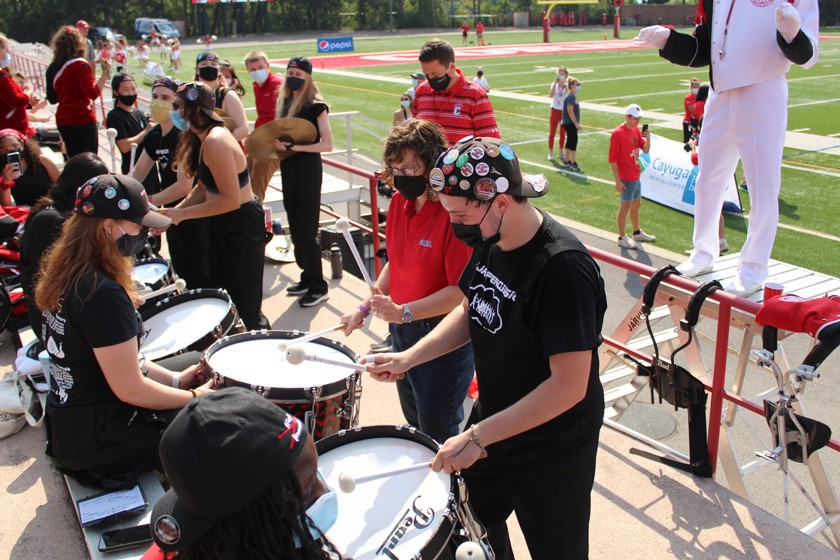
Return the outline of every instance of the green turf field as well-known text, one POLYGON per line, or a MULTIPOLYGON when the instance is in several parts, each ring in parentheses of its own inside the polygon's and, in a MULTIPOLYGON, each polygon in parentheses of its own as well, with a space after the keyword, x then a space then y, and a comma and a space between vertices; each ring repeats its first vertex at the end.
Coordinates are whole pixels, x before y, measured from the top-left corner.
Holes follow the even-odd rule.
MULTIPOLYGON (((498 91, 537 95, 548 101, 548 89, 557 66, 564 65, 582 82, 580 101, 621 107, 635 101, 645 109, 680 115, 689 77, 696 76, 707 82, 707 71, 681 68, 659 58, 654 50, 638 50, 464 60, 459 66, 469 78, 480 64, 492 88, 491 96, 503 139, 514 145, 526 171, 546 173, 551 191, 538 205, 562 216, 613 232, 618 201, 607 159, 610 130, 622 121, 622 116, 582 108, 583 129, 578 149, 578 161, 587 178, 569 176, 546 159, 549 104, 496 97, 498 91)), ((840 277, 840 156, 787 148, 779 210, 781 226, 772 257, 840 277)), ((819 63, 808 71, 795 67, 789 73, 789 130, 834 137, 840 143, 840 40, 821 41, 819 63)), ((399 95, 408 87, 408 74, 419 69, 419 64, 396 64, 343 69, 357 75, 338 75, 316 70, 314 76, 333 112, 357 111, 390 127, 393 112, 399 107, 399 95), (405 79, 404 83, 383 82, 379 77, 405 79)), ((691 245, 692 217, 647 201, 642 210, 643 229, 660 237, 656 245, 681 253, 691 245)), ((432 35, 356 39, 358 53, 417 49, 432 35)), ((316 56, 315 36, 310 40, 256 45, 273 59, 302 54, 316 56)), ((541 31, 497 32, 489 29, 485 38, 494 45, 542 42, 541 31)), ((249 93, 244 98, 245 107, 253 107, 250 80, 240 61, 251 46, 216 48, 221 57, 233 61, 249 93)), ((747 227, 743 217, 726 216, 727 239, 735 252, 743 243, 747 227)), ((604 40, 602 27, 579 31, 552 31, 552 41, 604 40)), ((374 156, 380 152, 379 139, 354 130, 353 145, 374 156)), ((343 149, 345 134, 343 121, 332 121, 336 146, 343 149)), ((675 140, 681 139, 681 131, 658 129, 656 121, 648 120, 652 131, 675 140)), ((182 58, 186 67, 200 47, 187 44, 182 58)), ((460 45, 460 35, 448 31, 437 35, 460 45)), ((637 30, 623 29, 623 38, 632 38, 637 30)), ((741 193, 746 212, 750 208, 747 194, 741 193)), ((192 68, 185 68, 179 77, 188 78, 192 68)), ((823 32, 827 36, 840 37, 836 30, 823 32)))

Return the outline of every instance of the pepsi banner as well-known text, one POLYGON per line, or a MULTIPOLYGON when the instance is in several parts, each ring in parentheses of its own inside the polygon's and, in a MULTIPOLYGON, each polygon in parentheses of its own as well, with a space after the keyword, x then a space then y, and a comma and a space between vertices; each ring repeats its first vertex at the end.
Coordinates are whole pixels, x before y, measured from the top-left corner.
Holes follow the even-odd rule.
POLYGON ((351 52, 355 50, 352 36, 344 37, 325 39, 317 39, 317 47, 319 53, 346 52, 351 52))
MULTIPOLYGON (((683 144, 651 133, 651 148, 648 154, 640 153, 639 158, 642 171, 640 179, 643 197, 653 201, 686 213, 694 215, 695 187, 699 169, 691 163, 691 155, 684 150, 683 144)), ((725 187, 723 211, 730 213, 743 213, 734 175, 725 187)))

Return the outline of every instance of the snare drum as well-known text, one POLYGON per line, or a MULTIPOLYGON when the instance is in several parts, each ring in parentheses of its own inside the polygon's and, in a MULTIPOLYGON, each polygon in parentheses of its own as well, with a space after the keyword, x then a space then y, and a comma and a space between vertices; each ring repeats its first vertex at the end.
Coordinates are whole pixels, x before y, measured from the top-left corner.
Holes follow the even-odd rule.
POLYGON ((357 477, 373 474, 433 460, 439 446, 430 438, 410 427, 372 426, 344 431, 317 442, 319 470, 329 486, 336 489, 338 500, 338 520, 325 534, 342 554, 355 560, 393 559, 397 560, 451 558, 458 546, 468 541, 479 544, 486 558, 494 558, 489 545, 483 538, 484 530, 475 518, 468 503, 462 477, 425 469, 358 484, 350 494, 339 490, 339 476, 346 471, 357 477))
POLYGON ((132 278, 136 281, 146 285, 153 291, 171 285, 174 281, 173 274, 170 261, 162 258, 148 258, 135 261, 134 268, 132 274, 132 278))
POLYGON ((144 322, 145 336, 140 350, 148 360, 158 360, 174 356, 189 351, 204 351, 215 341, 232 332, 242 332, 243 328, 235 307, 226 291, 213 289, 197 289, 162 299, 149 309, 141 309, 141 316, 144 322))
MULTIPOLYGON (((357 424, 361 390, 360 373, 348 368, 307 361, 297 365, 289 364, 279 344, 306 334, 298 331, 251 331, 246 333, 229 336, 213 344, 204 355, 206 373, 215 377, 217 387, 244 387, 256 392, 287 410, 305 423, 316 440, 357 424)), ((306 353, 354 365, 359 357, 342 343, 324 338, 302 343, 306 353)))

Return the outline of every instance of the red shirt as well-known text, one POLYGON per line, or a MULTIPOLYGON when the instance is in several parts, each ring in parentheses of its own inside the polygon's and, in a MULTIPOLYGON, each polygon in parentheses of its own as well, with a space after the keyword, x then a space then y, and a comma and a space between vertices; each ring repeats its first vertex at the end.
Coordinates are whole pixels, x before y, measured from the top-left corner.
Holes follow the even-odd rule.
POLYGON ((449 91, 437 92, 426 81, 416 87, 413 117, 437 123, 446 132, 447 141, 452 144, 467 136, 500 138, 500 134, 491 103, 483 88, 466 79, 461 71, 457 70, 459 79, 449 91))
POLYGON ((481 34, 483 33, 485 29, 485 25, 482 23, 480 22, 476 24, 475 29, 477 34, 481 34))
POLYGON ((705 105, 705 101, 695 102, 694 111, 695 117, 698 122, 702 119, 704 115, 705 105))
POLYGON ((622 181, 634 181, 639 179, 641 170, 637 160, 638 153, 645 145, 645 141, 638 127, 627 128, 623 123, 615 128, 612 133, 610 141, 609 158, 609 163, 617 163, 619 176, 622 181))
MULTIPOLYGON (((101 90, 97 87, 92 69, 86 60, 78 59, 64 67, 60 75, 55 79, 56 74, 48 72, 47 79, 52 81, 58 105, 56 113, 56 124, 60 126, 70 126, 92 124, 96 122, 93 101, 101 95, 101 90)), ((54 68, 55 73, 59 72, 61 68, 54 68)))
POLYGON ((398 191, 392 198, 387 215, 386 227, 390 294, 394 302, 400 304, 409 303, 428 296, 448 286, 455 286, 472 253, 472 249, 456 238, 450 225, 449 215, 439 202, 426 200, 419 213, 415 213, 415 202, 406 200, 398 191))
POLYGON ((29 129, 29 125, 28 116, 26 108, 29 101, 29 97, 23 90, 19 84, 12 78, 7 69, 0 70, 0 129, 11 128, 17 130, 31 138, 32 134, 29 129))
POLYGON ((468 24, 464 23, 460 28, 465 36, 468 32, 470 28, 468 24))
POLYGON ((691 93, 685 97, 684 102, 685 115, 684 116, 684 122, 689 122, 695 115, 693 114, 694 112, 692 105, 694 104, 695 100, 695 95, 691 93))
POLYGON ((265 82, 260 86, 255 80, 253 84, 257 113, 257 118, 255 122, 255 129, 275 119, 277 98, 278 99, 283 82, 283 80, 269 71, 269 75, 265 82))

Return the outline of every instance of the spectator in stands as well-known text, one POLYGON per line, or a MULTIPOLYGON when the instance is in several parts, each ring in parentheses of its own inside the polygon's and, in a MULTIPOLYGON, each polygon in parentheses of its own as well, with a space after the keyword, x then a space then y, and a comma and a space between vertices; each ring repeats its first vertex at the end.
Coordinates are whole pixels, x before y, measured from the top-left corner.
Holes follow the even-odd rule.
POLYGON ((198 54, 196 61, 196 73, 199 81, 207 85, 215 94, 215 107, 224 110, 234 122, 234 128, 231 132, 236 140, 241 142, 249 135, 249 129, 247 119, 241 97, 231 88, 221 83, 220 78, 220 62, 218 56, 211 51, 204 51, 198 54))
POLYGON ((78 20, 76 23, 76 28, 82 37, 84 42, 85 52, 84 56, 88 61, 93 69, 94 66, 95 58, 96 53, 92 42, 88 37, 90 26, 85 20, 78 20))
POLYGON ((246 92, 239 80, 235 70, 229 60, 220 61, 220 66, 219 68, 221 76, 224 80, 225 87, 234 90, 240 97, 244 96, 246 92))
POLYGON ((161 438, 160 455, 171 488, 153 507, 150 522, 158 558, 171 557, 198 560, 275 558, 309 560, 341 560, 341 555, 324 535, 336 521, 338 504, 335 490, 329 487, 317 470, 318 455, 312 438, 299 419, 253 392, 240 388, 227 388, 192 403, 180 412, 161 438))
MULTIPOLYGON (((254 129, 274 120, 277 102, 284 81, 271 71, 267 56, 263 51, 251 51, 246 56, 244 62, 247 70, 254 81, 253 86, 257 114, 257 118, 254 124, 254 129)), ((248 161, 251 172, 252 189, 260 201, 264 200, 268 185, 280 165, 279 160, 252 161, 248 156, 248 161)))
POLYGON ((91 178, 108 173, 108 169, 104 162, 95 155, 88 152, 73 157, 65 165, 56 183, 45 196, 32 207, 26 222, 21 242, 20 261, 22 287, 26 300, 31 328, 37 337, 41 339, 41 312, 36 305, 34 283, 36 274, 47 251, 60 236, 63 225, 73 210, 77 189, 91 178))
POLYGON ((412 82, 412 86, 406 91, 411 98, 413 103, 415 98, 416 88, 427 79, 423 72, 418 71, 412 74, 411 73, 412 82))
MULTIPOLYGON (((567 68, 563 66, 558 68, 555 79, 550 88, 551 103, 550 116, 550 129, 548 143, 549 152, 548 155, 548 160, 554 160, 554 139, 555 133, 562 120, 564 102, 567 91, 566 80, 568 73, 567 68)), ((564 150, 565 138, 566 138, 564 126, 559 126, 559 141, 558 143, 561 161, 565 164, 564 150)))
POLYGON ((407 92, 401 95, 400 107, 394 114, 393 121, 393 125, 396 126, 412 119, 413 105, 413 101, 410 95, 407 92))
POLYGON ((53 59, 46 72, 47 98, 51 104, 58 104, 56 115, 56 123, 66 148, 68 158, 83 152, 97 153, 99 135, 93 101, 101 96, 101 91, 110 76, 110 64, 102 61, 102 75, 96 81, 92 68, 85 58, 85 46, 82 35, 74 27, 65 27, 58 30, 52 38, 53 59))
POLYGON ((38 101, 34 97, 31 87, 22 87, 11 74, 12 54, 11 44, 6 36, 0 32, 0 129, 11 128, 17 130, 28 137, 34 135, 34 129, 30 128, 27 107, 34 104, 38 101))
POLYGON ((484 74, 483 67, 479 66, 476 71, 476 76, 473 80, 474 83, 481 86, 485 92, 489 94, 490 88, 489 84, 486 78, 484 78, 484 74))
POLYGON ((31 206, 39 199, 47 193, 59 177, 59 172, 57 167, 50 158, 42 154, 40 148, 35 140, 29 140, 17 130, 11 129, 2 129, 0 133, 0 164, 2 171, 2 186, 0 186, 0 203, 4 206, 16 205, 31 206), (19 168, 17 163, 8 163, 8 155, 13 152, 19 154, 19 168), (14 204, 10 198, 14 197, 14 204))
POLYGON ((432 121, 439 125, 446 134, 448 143, 453 144, 467 136, 500 138, 500 135, 492 106, 484 90, 467 79, 455 64, 454 50, 449 42, 439 39, 433 39, 422 46, 419 59, 427 81, 417 87, 414 103, 414 114, 416 118, 432 121))
MULTIPOLYGON (((121 155, 121 174, 128 174, 131 167, 131 145, 136 144, 138 148, 134 153, 135 163, 142 152, 142 143, 151 126, 148 117, 141 111, 135 107, 137 96, 137 88, 133 77, 127 73, 117 73, 111 81, 112 95, 115 101, 114 108, 108 114, 106 120, 106 127, 117 130, 116 145, 121 155)), ((155 193, 159 188, 159 182, 155 181, 152 189, 149 184, 145 185, 149 194, 155 193)))

